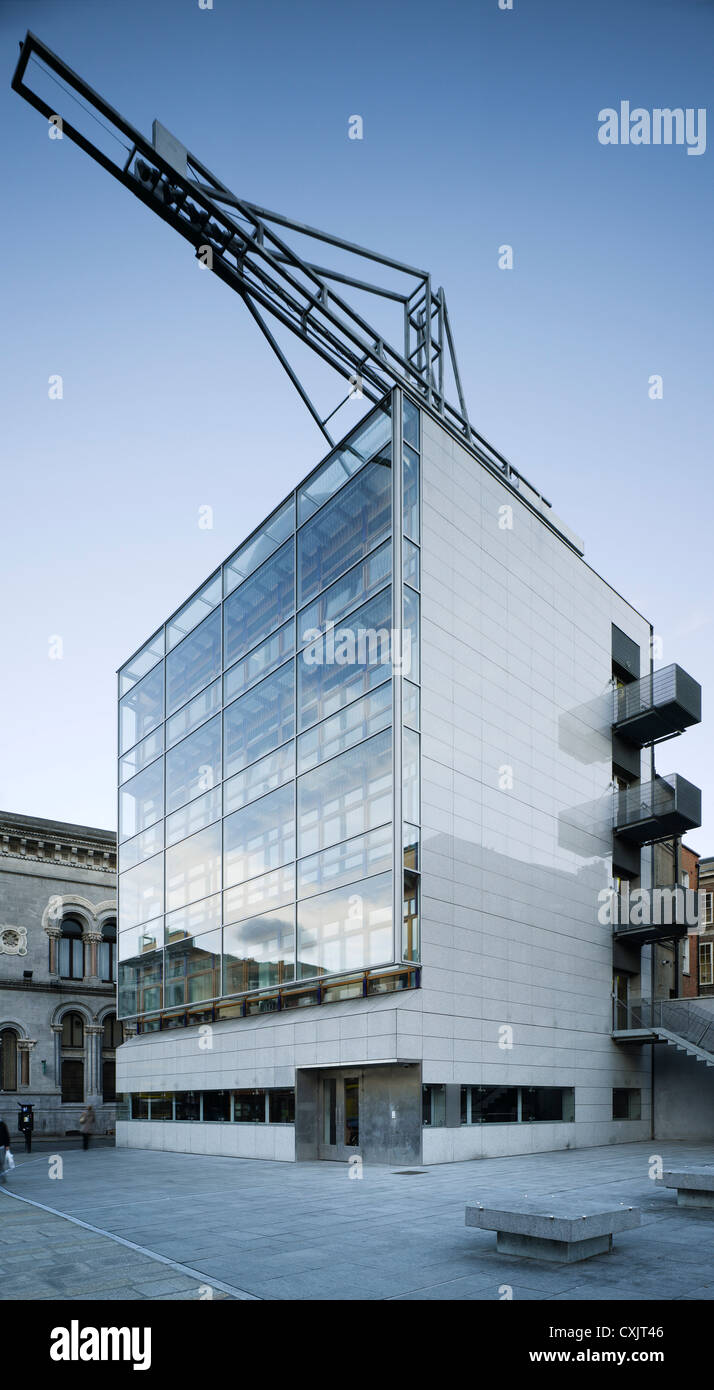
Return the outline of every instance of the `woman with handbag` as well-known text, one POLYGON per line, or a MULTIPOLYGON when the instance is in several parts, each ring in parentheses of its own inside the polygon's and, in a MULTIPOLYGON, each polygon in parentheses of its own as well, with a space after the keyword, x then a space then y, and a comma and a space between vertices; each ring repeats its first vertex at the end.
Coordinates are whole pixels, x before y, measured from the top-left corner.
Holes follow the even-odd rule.
POLYGON ((8 1128, 4 1121, 0 1120, 0 1182, 5 1183, 7 1179, 7 1174, 10 1170, 9 1158, 10 1154, 10 1136, 8 1128))

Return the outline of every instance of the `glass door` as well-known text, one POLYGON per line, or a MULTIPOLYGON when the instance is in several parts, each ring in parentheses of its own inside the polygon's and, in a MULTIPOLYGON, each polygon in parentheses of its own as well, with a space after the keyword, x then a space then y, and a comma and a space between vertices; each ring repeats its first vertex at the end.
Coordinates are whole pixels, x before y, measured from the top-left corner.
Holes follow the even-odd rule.
POLYGON ((360 1077, 351 1077, 344 1080, 344 1143, 346 1147, 356 1150, 359 1146, 359 1101, 360 1077))
POLYGON ((320 1138, 318 1146, 318 1157, 325 1160, 344 1161, 360 1151, 360 1110, 362 1077, 361 1073, 336 1072, 322 1075, 321 1080, 321 1105, 320 1138))

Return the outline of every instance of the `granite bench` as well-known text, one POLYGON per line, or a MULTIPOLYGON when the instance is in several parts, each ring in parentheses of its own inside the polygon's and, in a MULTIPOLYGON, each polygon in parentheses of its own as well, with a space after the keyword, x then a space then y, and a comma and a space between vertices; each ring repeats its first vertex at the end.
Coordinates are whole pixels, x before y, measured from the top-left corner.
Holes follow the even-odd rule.
POLYGON ((466 1205, 466 1225, 496 1231, 498 1252, 561 1263, 571 1263, 611 1251, 614 1233, 640 1226, 640 1209, 628 1206, 605 1207, 602 1203, 565 1194, 541 1199, 497 1199, 466 1205))
POLYGON ((714 1166, 687 1166, 674 1170, 665 1170, 661 1179, 665 1187, 677 1188, 677 1204, 683 1207, 714 1208, 714 1166))

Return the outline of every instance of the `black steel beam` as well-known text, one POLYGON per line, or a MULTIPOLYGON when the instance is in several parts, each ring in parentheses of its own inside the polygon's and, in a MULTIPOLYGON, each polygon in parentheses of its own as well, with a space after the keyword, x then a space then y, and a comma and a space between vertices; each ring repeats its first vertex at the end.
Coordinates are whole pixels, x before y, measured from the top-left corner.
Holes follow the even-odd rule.
POLYGON ((271 314, 343 377, 359 377, 368 400, 377 400, 395 384, 421 394, 468 441, 479 460, 508 478, 522 476, 470 425, 443 290, 433 294, 429 274, 392 258, 239 198, 187 150, 187 166, 198 178, 174 168, 140 132, 34 34, 27 31, 11 87, 46 118, 61 114, 64 134, 198 250, 209 244, 213 250, 211 270, 243 299, 324 434, 324 421, 262 318, 261 309, 271 314), (327 269, 301 257, 274 229, 279 226, 410 277, 418 283, 405 292, 378 286, 342 271, 327 269), (129 155, 122 165, 114 161, 54 106, 49 105, 26 81, 28 65, 35 58, 71 97, 85 103, 88 116, 115 127, 110 132, 129 155), (335 291, 335 281, 404 304, 405 345, 403 354, 335 291), (155 191, 143 185, 132 169, 139 157, 161 176, 156 186, 176 190, 175 206, 160 200, 155 191), (448 355, 459 401, 458 410, 445 399, 444 359, 448 355), (189 221, 185 211, 190 199, 206 214, 203 227, 189 221))

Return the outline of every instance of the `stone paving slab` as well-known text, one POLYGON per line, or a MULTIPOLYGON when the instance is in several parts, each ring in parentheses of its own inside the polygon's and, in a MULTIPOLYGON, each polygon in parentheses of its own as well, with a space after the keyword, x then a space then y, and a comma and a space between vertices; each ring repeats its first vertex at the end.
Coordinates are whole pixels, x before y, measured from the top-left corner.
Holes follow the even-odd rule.
POLYGON ((15 1193, 98 1228, 93 1233, 0 1194, 0 1269, 6 1269, 4 1296, 23 1298, 79 1297, 176 1299, 197 1297, 201 1280, 223 1284, 236 1295, 280 1301, 427 1300, 572 1299, 668 1301, 714 1299, 714 1213, 678 1208, 673 1192, 649 1177, 652 1155, 660 1155, 663 1169, 713 1161, 710 1145, 658 1141, 438 1165, 425 1169, 416 1184, 389 1167, 364 1164, 362 1180, 351 1179, 346 1163, 293 1164, 129 1149, 98 1148, 65 1153, 62 1181, 50 1179, 46 1154, 20 1155, 10 1182, 15 1193), (613 1251, 569 1268, 498 1253, 492 1232, 464 1228, 464 1206, 486 1195, 518 1200, 571 1196, 611 1206, 632 1205, 642 1209, 642 1227, 621 1233, 613 1251), (190 1269, 191 1276, 151 1260, 149 1251, 190 1269), (143 1254, 113 1243, 103 1231, 141 1246, 143 1254), (23 1222, 30 1232, 31 1245, 21 1235, 23 1222), (86 1278, 92 1291, 77 1292, 86 1278))
MULTIPOLYGON (((170 1297, 198 1300, 203 1286, 200 1281, 169 1271, 170 1278, 166 1277, 166 1266, 148 1256, 127 1250, 104 1235, 80 1231, 73 1242, 67 1242, 67 1232, 73 1229, 62 1216, 48 1217, 47 1213, 26 1203, 0 1197, 0 1224, 4 1245, 0 1259, 0 1301, 95 1300, 148 1300, 170 1297), (75 1253, 78 1247, 82 1250, 82 1261, 68 1259, 68 1249, 75 1253)), ((213 1299, 231 1298, 225 1291, 213 1290, 213 1299)))

